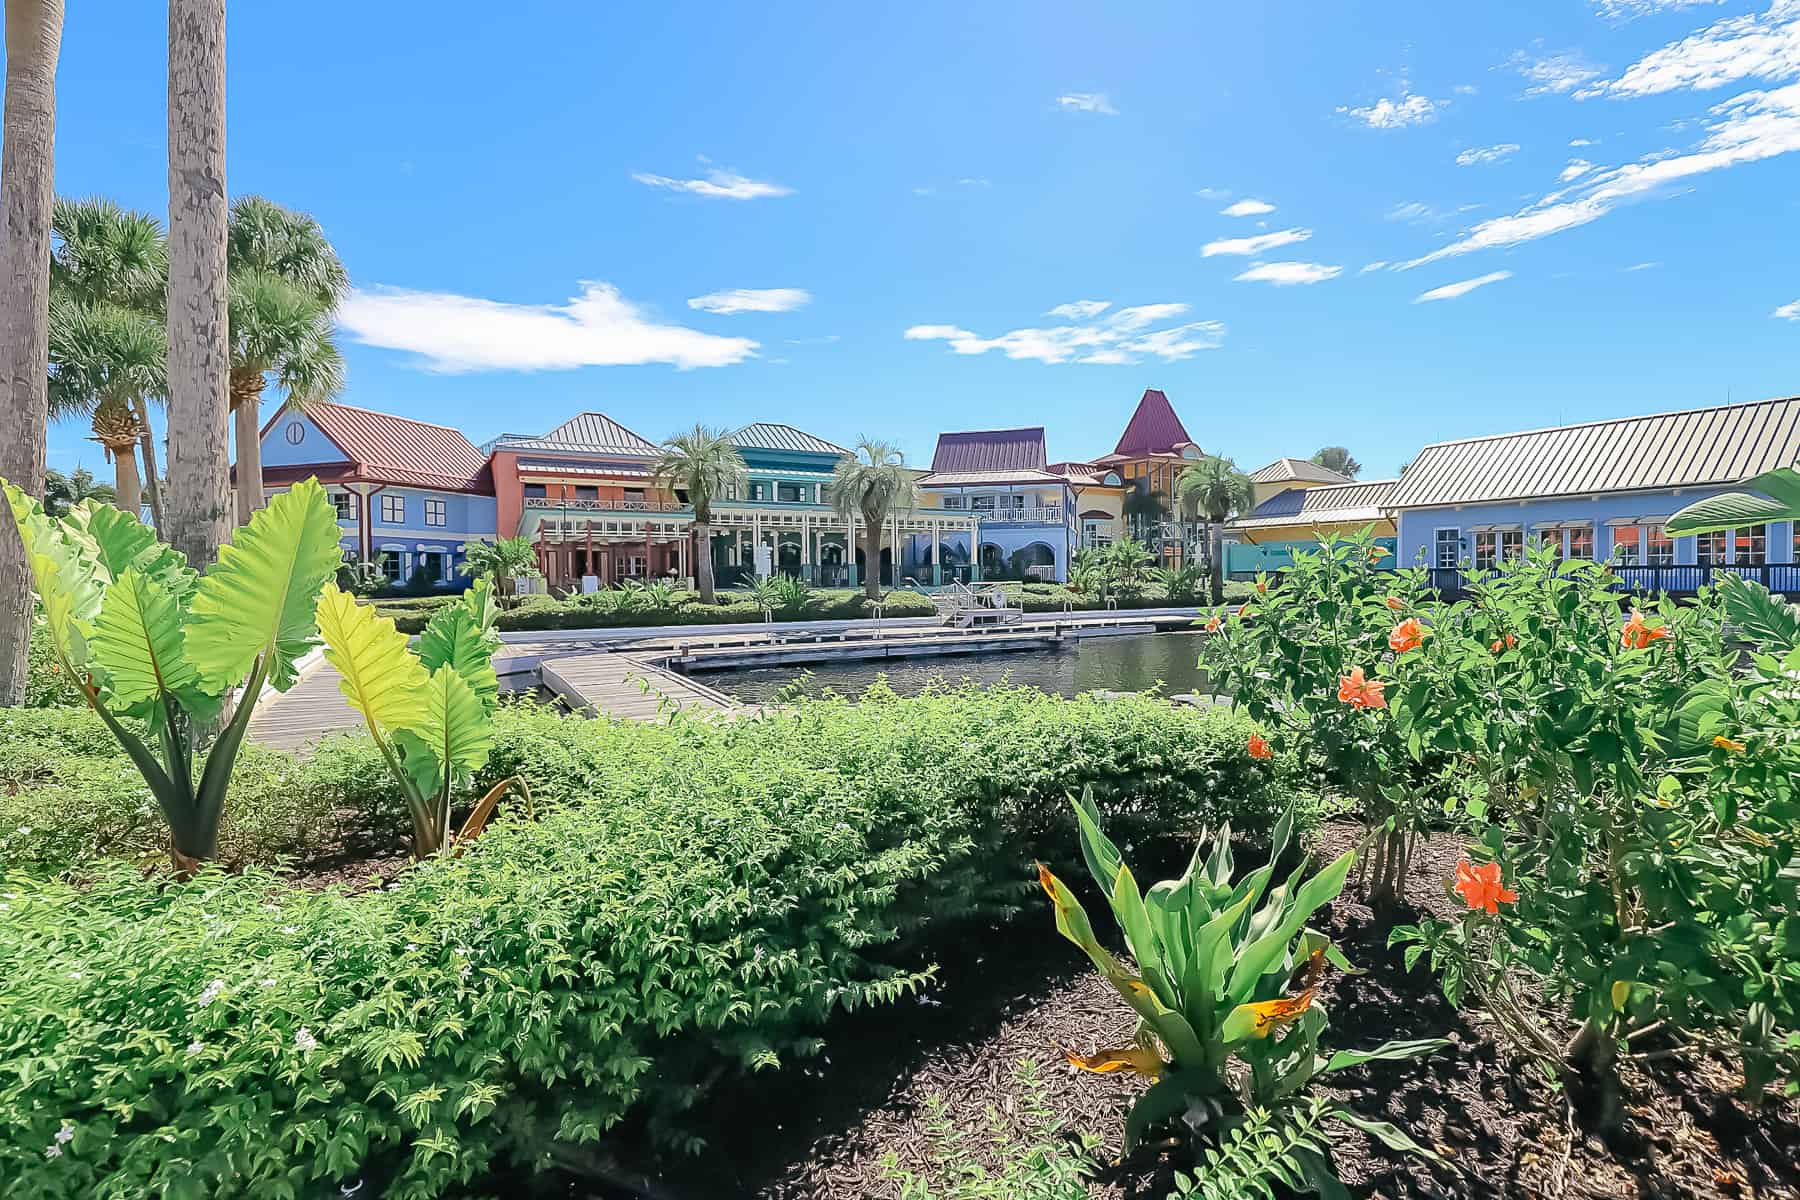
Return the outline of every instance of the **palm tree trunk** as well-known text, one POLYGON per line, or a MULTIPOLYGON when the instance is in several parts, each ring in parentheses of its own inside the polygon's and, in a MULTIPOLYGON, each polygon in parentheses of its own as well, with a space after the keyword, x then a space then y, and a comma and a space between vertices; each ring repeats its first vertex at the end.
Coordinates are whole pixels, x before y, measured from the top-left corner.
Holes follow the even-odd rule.
POLYGON ((107 450, 113 459, 115 467, 115 507, 135 518, 139 517, 142 507, 142 493, 134 442, 107 450))
POLYGON ((695 558, 695 572, 701 603, 708 606, 716 604, 714 565, 712 556, 710 522, 696 520, 694 527, 696 543, 695 558))
MULTIPOLYGON (((63 23, 63 0, 5 0, 5 63, 3 145, 0 151, 0 475, 36 496, 43 492, 47 420, 48 322, 50 234, 54 189, 55 78, 63 23)), ((10 520, 0 532, 0 707, 23 702, 27 673, 33 599, 22 545, 10 520)))
POLYGON ((265 385, 265 376, 260 372, 245 372, 233 371, 230 383, 230 400, 235 418, 237 525, 246 525, 257 510, 264 506, 260 447, 260 398, 265 385))
POLYGON ((881 598, 881 571, 880 554, 882 535, 882 525, 886 515, 870 518, 868 514, 864 514, 864 549, 865 571, 864 587, 866 599, 878 602, 881 598))
POLYGON ((1224 570, 1223 555, 1222 520, 1210 520, 1208 532, 1208 544, 1211 602, 1214 606, 1222 605, 1224 598, 1224 570))
POLYGON ((139 450, 141 454, 144 479, 144 490, 150 505, 153 523, 157 531, 158 537, 166 539, 167 532, 154 445, 154 434, 150 424, 147 405, 141 396, 133 398, 132 405, 139 427, 139 450))
POLYGON ((228 215, 225 170, 225 0, 169 0, 168 95, 169 211, 167 315, 169 325, 168 380, 170 439, 166 507, 169 526, 166 537, 198 569, 213 563, 230 527, 227 383, 230 368, 226 303, 226 236, 228 215))

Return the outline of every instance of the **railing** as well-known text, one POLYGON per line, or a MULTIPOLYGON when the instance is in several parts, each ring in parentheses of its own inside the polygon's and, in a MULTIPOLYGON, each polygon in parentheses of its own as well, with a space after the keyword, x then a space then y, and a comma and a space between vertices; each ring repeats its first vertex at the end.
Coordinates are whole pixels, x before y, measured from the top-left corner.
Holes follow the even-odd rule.
MULTIPOLYGON (((1721 575, 1732 574, 1760 584, 1772 592, 1800 598, 1800 564, 1720 565, 1709 566, 1685 565, 1641 566, 1610 564, 1620 590, 1648 594, 1663 592, 1675 595, 1692 594, 1721 575)), ((1454 595, 1465 591, 1468 576, 1484 574, 1459 568, 1432 568, 1429 572, 1431 585, 1442 593, 1454 595)))
POLYGON ((529 497, 524 499, 523 508, 536 510, 603 511, 678 513, 691 511, 691 506, 674 501, 648 500, 619 500, 555 499, 535 497, 529 497))
POLYGON ((968 515, 977 516, 983 523, 1028 524, 1047 524, 1060 525, 1064 523, 1064 507, 1057 505, 1040 507, 997 509, 992 511, 976 510, 967 510, 968 515))

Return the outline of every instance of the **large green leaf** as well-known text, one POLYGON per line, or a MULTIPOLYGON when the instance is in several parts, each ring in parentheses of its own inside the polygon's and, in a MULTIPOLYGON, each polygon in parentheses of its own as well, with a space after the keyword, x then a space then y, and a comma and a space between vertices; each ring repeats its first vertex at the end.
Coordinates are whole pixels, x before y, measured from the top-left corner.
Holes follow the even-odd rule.
POLYGON ((316 643, 315 605, 322 585, 333 576, 341 560, 340 535, 334 509, 316 480, 309 479, 276 496, 221 548, 219 560, 203 575, 191 604, 186 653, 207 688, 217 693, 242 681, 259 655, 269 658, 268 683, 283 691, 295 681, 294 663, 316 643))
POLYGON ((449 666, 467 683, 490 712, 496 704, 499 691, 498 678, 491 659, 499 642, 490 629, 483 629, 471 608, 459 603, 440 610, 433 617, 419 637, 416 648, 419 659, 428 672, 435 672, 439 667, 449 666))
POLYGON ((1336 1051, 1320 1073, 1328 1073, 1379 1060, 1402 1060, 1432 1053, 1450 1044, 1447 1039, 1430 1038, 1402 1041, 1390 1041, 1368 1051, 1336 1051))
POLYGON ((64 521, 65 529, 85 542, 106 582, 117 580, 128 570, 134 570, 160 586, 179 602, 191 590, 198 578, 179 551, 157 540, 155 533, 135 516, 113 506, 90 500, 76 507, 64 521))
POLYGON ((406 636, 396 630, 394 620, 378 616, 372 607, 358 603, 354 597, 327 583, 321 593, 316 612, 318 626, 325 643, 325 657, 341 674, 340 689, 351 707, 365 718, 378 736, 414 726, 425 719, 429 674, 408 648, 406 636))
POLYGON ((1289 943, 1316 910, 1336 898, 1342 889, 1355 856, 1355 851, 1346 851, 1339 858, 1301 885, 1290 904, 1285 908, 1282 920, 1246 947, 1238 959, 1231 976, 1229 998, 1241 1004, 1250 998, 1261 976, 1277 965, 1284 955, 1289 943))
POLYGON ((1742 482, 1742 486, 1762 495, 1739 492, 1727 493, 1698 501, 1682 509, 1669 519, 1665 527, 1670 535, 1677 536, 1727 530, 1746 525, 1775 521, 1800 519, 1800 471, 1782 467, 1742 482))
POLYGON ((421 716, 398 738, 407 751, 407 767, 425 793, 437 792, 445 781, 479 769, 486 762, 492 743, 491 718, 478 697, 451 666, 443 665, 433 672, 424 691, 425 704, 421 716), (424 770, 429 758, 430 773, 424 770))
POLYGON ((1769 651, 1791 650, 1800 640, 1800 611, 1758 583, 1728 572, 1716 579, 1715 584, 1725 607, 1727 619, 1751 641, 1769 651))
POLYGON ((126 708, 195 686, 198 677, 183 653, 182 626, 177 602, 165 588, 128 566, 106 591, 92 641, 96 661, 108 676, 113 702, 126 708))
POLYGON ((46 514, 38 502, 8 481, 0 480, 24 547, 46 623, 53 653, 71 677, 79 677, 91 660, 89 638, 100 609, 103 591, 89 560, 84 559, 77 544, 66 536, 61 525, 46 514))

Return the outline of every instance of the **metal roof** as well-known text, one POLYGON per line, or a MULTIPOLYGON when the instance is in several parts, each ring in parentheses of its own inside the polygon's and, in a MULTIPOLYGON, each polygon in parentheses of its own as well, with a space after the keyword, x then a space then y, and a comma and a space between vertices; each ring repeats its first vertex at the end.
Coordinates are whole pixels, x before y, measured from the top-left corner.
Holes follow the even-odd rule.
POLYGON ((494 447, 498 450, 514 450, 521 449, 588 452, 633 456, 659 456, 661 448, 601 413, 588 411, 571 418, 539 438, 502 438, 494 447))
POLYGON ((1044 427, 1029 427, 1012 429, 943 433, 939 435, 931 467, 932 473, 1023 472, 1044 472, 1047 462, 1044 427))
MULTIPOLYGON (((305 406, 304 413, 354 466, 356 479, 419 487, 492 494, 493 486, 486 457, 457 429, 337 403, 321 402, 305 406)), ((288 415, 278 411, 263 432, 288 415)))
POLYGON ((1656 490, 1734 483, 1777 467, 1792 467, 1800 457, 1800 396, 1460 440, 1427 446, 1405 470, 1388 503, 1397 509, 1611 492, 1656 490))
POLYGON ((1231 523, 1230 528, 1246 529, 1380 521, 1386 519, 1389 498, 1400 481, 1389 479, 1305 488, 1290 488, 1270 498, 1243 517, 1231 523))
POLYGON ((1164 393, 1157 389, 1146 389, 1114 449, 1114 455, 1137 456, 1169 453, 1182 446, 1194 444, 1164 393))
POLYGON ((928 488, 962 486, 989 486, 1009 484, 1044 484, 1065 485, 1071 483, 1066 477, 1041 470, 992 470, 957 472, 928 472, 917 480, 918 486, 928 488))
POLYGON ((790 425, 782 423, 755 423, 744 426, 727 436, 737 446, 770 450, 842 456, 848 454, 848 450, 790 425))
POLYGON ((1307 460, 1282 457, 1250 474, 1249 478, 1252 483, 1270 483, 1292 481, 1302 481, 1328 483, 1348 483, 1353 481, 1350 477, 1307 460))

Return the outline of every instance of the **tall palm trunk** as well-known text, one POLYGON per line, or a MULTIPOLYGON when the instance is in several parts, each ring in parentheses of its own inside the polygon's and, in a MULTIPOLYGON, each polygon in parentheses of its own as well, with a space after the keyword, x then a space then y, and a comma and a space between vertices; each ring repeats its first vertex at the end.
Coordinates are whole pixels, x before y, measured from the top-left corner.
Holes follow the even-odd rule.
POLYGON ((866 599, 878 602, 881 598, 881 566, 880 557, 883 517, 879 515, 872 518, 865 512, 863 532, 865 572, 864 585, 866 599))
POLYGON ((139 426, 139 450, 141 454, 144 479, 144 490, 150 505, 153 523, 159 536, 166 539, 168 535, 159 482, 159 475, 154 444, 154 435, 149 419, 148 406, 140 395, 132 400, 132 409, 139 426))
POLYGON ((235 419, 235 437, 237 493, 237 523, 244 526, 264 503, 260 449, 260 399, 267 378, 259 371, 233 370, 230 382, 230 400, 235 419))
MULTIPOLYGON (((0 475, 37 496, 43 492, 47 418, 49 263, 54 181, 55 80, 63 21, 62 0, 5 0, 6 74, 4 96, 3 144, 0 148, 0 475)), ((0 534, 0 707, 20 704, 24 699, 33 600, 23 549, 13 524, 6 520, 0 534)))
POLYGON ((1224 599, 1223 524, 1223 519, 1211 519, 1207 530, 1211 603, 1215 606, 1222 604, 1224 599))
POLYGON ((695 574, 701 604, 710 606, 716 604, 715 576, 712 552, 710 520, 696 518, 694 525, 695 541, 695 574))
POLYGON ((136 439, 130 442, 107 447, 108 454, 112 457, 115 468, 115 507, 135 518, 139 516, 142 508, 142 492, 136 454, 136 439))
POLYGON ((230 529, 227 399, 229 365, 226 276, 227 202, 225 171, 225 0, 169 0, 168 99, 169 202, 168 379, 170 441, 165 502, 169 540, 198 568, 211 564, 230 529))

